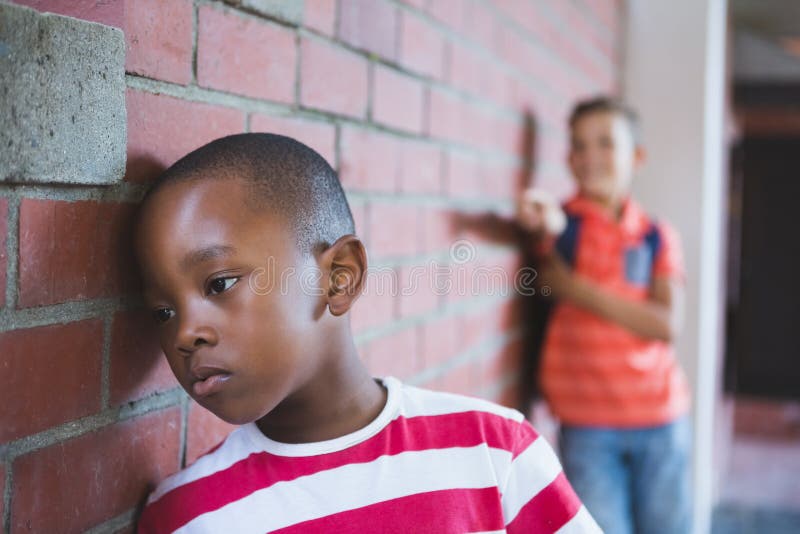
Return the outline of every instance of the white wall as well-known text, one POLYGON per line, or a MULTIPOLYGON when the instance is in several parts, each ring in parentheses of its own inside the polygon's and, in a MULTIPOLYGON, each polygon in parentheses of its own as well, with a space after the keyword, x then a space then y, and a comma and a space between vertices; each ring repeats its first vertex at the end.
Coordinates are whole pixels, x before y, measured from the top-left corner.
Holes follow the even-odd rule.
POLYGON ((715 410, 719 397, 723 295, 723 208, 726 196, 723 174, 723 114, 725 79, 726 0, 627 0, 625 57, 622 84, 624 96, 641 114, 649 157, 648 163, 634 185, 634 194, 650 211, 671 221, 682 235, 688 276, 685 326, 677 345, 678 352, 693 388, 694 402, 694 451, 695 532, 709 533, 711 508, 713 503, 713 435, 715 410))

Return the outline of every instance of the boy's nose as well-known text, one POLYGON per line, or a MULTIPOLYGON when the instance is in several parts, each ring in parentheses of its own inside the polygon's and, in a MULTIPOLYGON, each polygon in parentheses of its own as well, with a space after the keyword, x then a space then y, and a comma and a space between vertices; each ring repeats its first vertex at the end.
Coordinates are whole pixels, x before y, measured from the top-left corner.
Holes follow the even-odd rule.
POLYGON ((200 322, 187 320, 180 322, 175 340, 175 348, 181 353, 187 356, 191 354, 203 346, 208 345, 216 345, 218 338, 216 330, 209 325, 200 322))

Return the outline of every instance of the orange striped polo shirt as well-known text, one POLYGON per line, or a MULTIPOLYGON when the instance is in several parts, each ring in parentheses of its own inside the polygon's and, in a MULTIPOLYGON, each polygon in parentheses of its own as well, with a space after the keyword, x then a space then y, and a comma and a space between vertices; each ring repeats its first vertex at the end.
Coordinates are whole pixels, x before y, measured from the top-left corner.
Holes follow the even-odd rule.
MULTIPOLYGON (((557 302, 553 308, 545 335, 540 376, 542 390, 554 414, 565 424, 592 426, 637 427, 668 423, 688 411, 690 397, 686 379, 675 357, 671 344, 641 337, 618 325, 567 302, 557 302)), ((678 236, 671 227, 663 223, 654 223, 633 200, 626 201, 619 221, 612 220, 591 200, 578 196, 567 202, 564 207, 570 224, 555 244, 579 275, 622 297, 637 301, 647 300, 652 277, 677 277, 683 280, 682 256, 678 236)))

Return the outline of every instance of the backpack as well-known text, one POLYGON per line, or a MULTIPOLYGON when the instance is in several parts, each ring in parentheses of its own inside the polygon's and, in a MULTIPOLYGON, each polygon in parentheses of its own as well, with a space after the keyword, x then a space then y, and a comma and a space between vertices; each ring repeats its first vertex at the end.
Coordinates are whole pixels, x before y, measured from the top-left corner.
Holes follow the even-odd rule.
MULTIPOLYGON (((539 370, 548 324, 557 302, 551 298, 545 298, 537 292, 533 295, 523 299, 523 355, 521 359, 520 380, 520 410, 527 415, 532 401, 541 398, 539 382, 539 370)), ((651 222, 640 247, 626 251, 626 275, 632 282, 649 283, 654 262, 661 245, 661 235, 655 222, 651 222)), ((555 249, 570 267, 574 267, 577 251, 577 246, 580 233, 581 217, 567 214, 567 224, 565 229, 555 242, 555 249)), ((535 258, 529 252, 530 247, 523 247, 527 254, 526 264, 536 266, 535 258)))

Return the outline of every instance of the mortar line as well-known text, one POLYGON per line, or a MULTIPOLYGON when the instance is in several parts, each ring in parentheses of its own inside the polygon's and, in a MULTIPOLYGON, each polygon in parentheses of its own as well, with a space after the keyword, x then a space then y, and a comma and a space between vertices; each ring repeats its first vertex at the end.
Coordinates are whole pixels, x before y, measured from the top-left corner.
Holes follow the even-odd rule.
POLYGON ((2 519, 2 532, 11 533, 11 519, 12 521, 11 507, 12 503, 13 487, 12 462, 8 461, 4 462, 6 472, 5 470, 4 490, 2 498, 3 500, 3 509, 4 511, 2 519))
POLYGON ((110 396, 110 385, 111 347, 113 327, 113 313, 111 314, 104 314, 102 319, 103 323, 103 336, 101 358, 101 374, 100 378, 101 384, 101 410, 105 410, 109 408, 110 396))
POLYGON ((20 199, 16 196, 7 196, 7 221, 6 244, 6 275, 5 304, 2 310, 0 310, 0 315, 9 311, 16 309, 18 304, 19 268, 19 229, 20 199))
POLYGON ((151 413, 178 405, 182 390, 178 387, 162 392, 81 418, 54 426, 32 435, 25 436, 7 443, 0 445, 0 462, 5 461, 10 464, 18 457, 66 441, 73 439, 109 426, 151 413))
POLYGON ((188 440, 189 413, 190 409, 189 405, 192 400, 181 390, 180 404, 181 412, 181 430, 179 448, 179 465, 182 469, 186 467, 187 450, 188 440))

